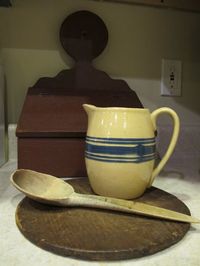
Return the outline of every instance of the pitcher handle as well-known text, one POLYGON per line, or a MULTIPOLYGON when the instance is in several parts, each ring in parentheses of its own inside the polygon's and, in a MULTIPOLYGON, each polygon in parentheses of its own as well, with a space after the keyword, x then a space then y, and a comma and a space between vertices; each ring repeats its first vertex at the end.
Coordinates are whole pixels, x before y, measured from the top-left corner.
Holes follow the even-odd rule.
POLYGON ((161 171, 173 152, 178 138, 180 127, 180 123, 179 118, 175 111, 170 108, 166 107, 164 107, 156 110, 151 113, 151 117, 154 129, 155 131, 156 129, 156 125, 157 117, 161 114, 165 113, 169 115, 170 115, 173 120, 173 129, 172 136, 168 147, 163 157, 155 169, 154 169, 148 185, 149 188, 151 186, 155 178, 160 172, 161 171))

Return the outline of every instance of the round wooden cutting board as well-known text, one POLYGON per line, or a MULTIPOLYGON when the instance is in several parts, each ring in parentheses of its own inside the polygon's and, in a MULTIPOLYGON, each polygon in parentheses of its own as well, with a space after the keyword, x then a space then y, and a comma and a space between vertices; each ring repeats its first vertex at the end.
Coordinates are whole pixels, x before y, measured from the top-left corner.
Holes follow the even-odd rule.
MULTIPOLYGON (((67 207, 67 208, 47 206, 36 202, 25 197, 19 204, 16 213, 16 222, 18 227, 24 236, 39 247, 57 254, 90 260, 115 260, 136 258, 152 254, 164 249, 180 241, 189 229, 191 224, 176 222, 117 212, 87 208, 67 207)), ((174 196, 152 186, 142 197, 136 200, 143 202, 181 212, 186 214, 190 214, 189 210, 184 203, 174 196)), ((92 193, 87 179, 76 179, 68 181, 74 187, 76 192, 87 193, 92 193)))

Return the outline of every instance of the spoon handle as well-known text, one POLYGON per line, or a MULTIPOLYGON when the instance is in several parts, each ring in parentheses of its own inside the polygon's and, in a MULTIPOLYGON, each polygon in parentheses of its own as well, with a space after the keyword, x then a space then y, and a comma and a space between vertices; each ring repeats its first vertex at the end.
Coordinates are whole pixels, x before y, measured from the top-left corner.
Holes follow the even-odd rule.
POLYGON ((191 223, 200 223, 200 220, 189 215, 184 214, 174 211, 169 210, 167 209, 154 206, 148 204, 135 201, 126 200, 108 197, 107 197, 92 195, 73 193, 73 197, 70 197, 70 205, 90 207, 105 209, 107 209, 129 213, 148 216, 177 221, 191 223))

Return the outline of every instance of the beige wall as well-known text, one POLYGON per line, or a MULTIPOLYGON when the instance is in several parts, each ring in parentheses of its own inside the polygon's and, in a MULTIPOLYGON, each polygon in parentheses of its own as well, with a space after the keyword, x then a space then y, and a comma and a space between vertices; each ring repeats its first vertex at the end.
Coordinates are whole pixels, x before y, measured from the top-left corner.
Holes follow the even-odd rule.
POLYGON ((54 76, 64 68, 69 68, 72 63, 71 59, 65 54, 59 42, 58 35, 60 25, 67 15, 75 11, 85 9, 95 12, 105 21, 109 31, 109 42, 104 52, 94 62, 96 67, 105 71, 112 76, 126 79, 132 88, 136 91, 144 105, 152 110, 160 106, 166 105, 175 108, 181 117, 182 123, 191 124, 200 124, 200 106, 199 102, 200 92, 200 14, 148 7, 124 5, 86 0, 15 0, 12 9, 0 8, 0 30, 1 60, 5 68, 7 83, 8 121, 15 124, 18 119, 24 99, 27 88, 35 83, 40 76, 54 76), (161 58, 176 59, 182 60, 183 66, 183 84, 181 97, 160 97, 161 58))

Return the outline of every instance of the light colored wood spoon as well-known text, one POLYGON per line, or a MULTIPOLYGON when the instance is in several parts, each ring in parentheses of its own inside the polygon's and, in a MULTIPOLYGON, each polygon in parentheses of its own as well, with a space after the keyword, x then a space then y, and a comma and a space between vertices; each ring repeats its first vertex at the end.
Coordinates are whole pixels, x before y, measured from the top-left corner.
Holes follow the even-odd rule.
POLYGON ((23 169, 19 169, 11 175, 11 181, 14 186, 28 197, 36 201, 50 205, 63 206, 81 206, 97 208, 106 209, 147 216, 157 217, 165 219, 178 221, 190 223, 200 223, 199 219, 177 212, 162 208, 139 202, 108 197, 94 195, 82 194, 76 193, 71 185, 67 183, 63 180, 50 175, 45 174, 30 170, 23 169))

